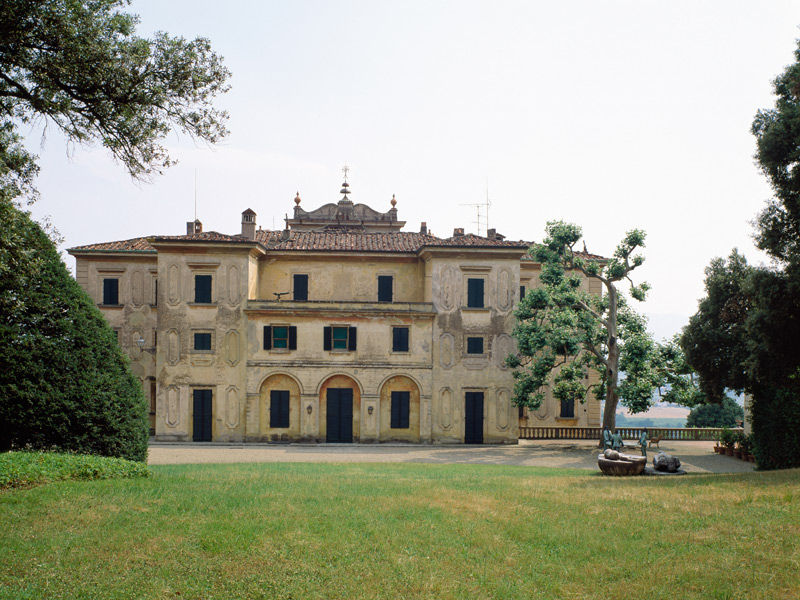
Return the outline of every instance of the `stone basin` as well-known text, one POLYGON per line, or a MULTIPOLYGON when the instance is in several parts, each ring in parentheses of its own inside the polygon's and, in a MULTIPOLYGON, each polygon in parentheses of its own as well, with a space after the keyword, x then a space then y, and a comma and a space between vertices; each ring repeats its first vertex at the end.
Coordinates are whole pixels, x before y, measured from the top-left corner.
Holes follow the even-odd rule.
POLYGON ((614 459, 606 458, 602 453, 598 457, 598 464, 602 472, 607 475, 618 476, 630 476, 641 475, 644 471, 647 461, 646 457, 620 454, 618 459, 614 459))

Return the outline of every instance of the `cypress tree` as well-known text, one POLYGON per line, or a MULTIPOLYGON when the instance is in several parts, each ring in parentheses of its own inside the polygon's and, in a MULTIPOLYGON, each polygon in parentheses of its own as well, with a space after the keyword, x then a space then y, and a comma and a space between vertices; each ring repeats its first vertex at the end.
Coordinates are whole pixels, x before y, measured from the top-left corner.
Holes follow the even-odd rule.
POLYGON ((118 346, 116 336, 92 301, 71 276, 47 234, 24 212, 5 199, 0 199, 0 449, 24 448, 65 450, 145 461, 147 456, 148 426, 145 401, 140 382, 130 371, 128 360, 118 346))

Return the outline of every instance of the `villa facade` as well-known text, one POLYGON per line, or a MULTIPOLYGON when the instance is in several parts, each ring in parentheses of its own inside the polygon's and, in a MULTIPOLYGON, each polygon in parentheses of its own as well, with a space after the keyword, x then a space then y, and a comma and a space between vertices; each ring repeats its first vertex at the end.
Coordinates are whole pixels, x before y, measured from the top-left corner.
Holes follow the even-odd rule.
POLYGON ((344 183, 341 200, 307 212, 296 197, 294 213, 282 231, 257 229, 255 211, 243 211, 241 233, 230 235, 204 231, 199 221, 187 223, 186 235, 148 237, 76 247, 68 251, 76 260, 76 279, 96 302, 114 330, 151 402, 151 425, 156 441, 313 442, 516 443, 519 424, 586 427, 600 425, 600 403, 557 403, 549 396, 542 408, 531 414, 512 405, 513 376, 503 361, 515 349, 513 309, 521 294, 538 283, 539 265, 525 256, 529 243, 508 241, 491 229, 485 238, 456 229, 452 237, 440 238, 428 233, 424 222, 418 232, 404 232, 393 198, 385 214, 349 200, 349 186, 344 183))

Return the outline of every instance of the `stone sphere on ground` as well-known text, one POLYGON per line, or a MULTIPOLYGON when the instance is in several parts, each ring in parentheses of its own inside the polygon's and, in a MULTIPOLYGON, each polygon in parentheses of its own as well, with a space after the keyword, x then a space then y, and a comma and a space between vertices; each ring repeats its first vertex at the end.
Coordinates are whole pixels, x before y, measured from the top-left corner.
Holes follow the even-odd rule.
POLYGON ((664 471, 673 473, 677 472, 681 465, 680 461, 677 457, 664 453, 666 452, 660 451, 653 459, 654 468, 659 471, 664 471))

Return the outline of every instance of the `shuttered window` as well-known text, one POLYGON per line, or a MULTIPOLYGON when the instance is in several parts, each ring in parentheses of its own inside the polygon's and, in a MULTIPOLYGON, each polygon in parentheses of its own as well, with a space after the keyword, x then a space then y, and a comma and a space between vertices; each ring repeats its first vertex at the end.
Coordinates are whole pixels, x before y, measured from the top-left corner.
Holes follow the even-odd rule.
POLYGON ((408 352, 409 348, 409 327, 393 327, 393 344, 392 348, 393 352, 408 352))
POLYGON ((378 276, 378 302, 393 302, 393 276, 378 276))
POLYGON ((357 334, 356 327, 339 326, 324 327, 324 335, 323 346, 324 350, 338 350, 355 351, 357 348, 357 334))
POLYGON ((281 349, 296 350, 297 346, 297 326, 275 325, 272 326, 264 326, 263 331, 263 346, 264 350, 281 349))
POLYGON ((473 308, 484 308, 484 280, 477 278, 470 278, 468 281, 468 291, 467 306, 473 308))
POLYGON ((194 333, 194 350, 211 350, 212 337, 211 333, 194 333))
POLYGON ((406 391, 393 391, 391 394, 391 420, 390 427, 394 429, 405 429, 409 428, 410 393, 406 391))
POLYGON ((195 275, 195 303, 212 303, 212 275, 195 275))
POLYGON ((484 341, 482 337, 467 337, 467 354, 483 354, 483 341, 484 341))
POLYGON ((116 278, 105 278, 103 281, 103 305, 119 305, 119 280, 116 278))
POLYGON ((293 300, 298 301, 308 301, 308 274, 293 274, 293 300))

